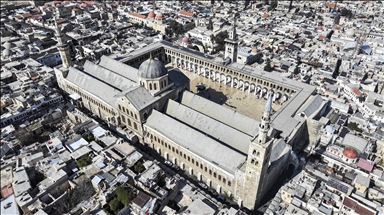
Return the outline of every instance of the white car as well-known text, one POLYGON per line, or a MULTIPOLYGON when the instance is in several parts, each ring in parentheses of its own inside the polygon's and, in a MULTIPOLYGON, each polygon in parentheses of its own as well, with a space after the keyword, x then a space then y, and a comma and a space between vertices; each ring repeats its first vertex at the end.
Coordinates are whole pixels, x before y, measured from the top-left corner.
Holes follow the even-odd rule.
POLYGON ((170 167, 174 166, 173 165, 170 161, 165 161, 164 164, 170 167))

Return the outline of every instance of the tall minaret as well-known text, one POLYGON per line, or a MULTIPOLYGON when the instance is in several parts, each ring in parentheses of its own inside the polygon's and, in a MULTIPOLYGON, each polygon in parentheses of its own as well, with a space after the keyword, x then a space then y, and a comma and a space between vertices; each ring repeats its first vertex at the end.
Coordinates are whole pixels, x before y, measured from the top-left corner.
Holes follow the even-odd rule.
POLYGON ((265 144, 267 141, 267 137, 270 126, 270 117, 272 110, 272 97, 273 97, 272 93, 270 93, 265 107, 261 122, 259 125, 259 131, 258 140, 260 144, 265 144))
POLYGON ((239 178, 236 189, 237 189, 236 194, 239 198, 244 207, 253 208, 255 204, 257 205, 261 203, 262 200, 267 189, 266 186, 268 183, 268 171, 269 167, 270 159, 273 143, 272 141, 267 140, 268 133, 270 126, 270 117, 272 110, 272 92, 268 97, 268 98, 261 121, 259 125, 259 133, 256 138, 252 140, 249 147, 245 169, 244 176, 243 178, 239 178))
POLYGON ((238 14, 239 13, 235 12, 233 18, 234 19, 232 27, 229 31, 229 35, 228 39, 225 39, 225 59, 230 58, 232 63, 237 61, 237 59, 238 41, 237 37, 236 26, 236 20, 238 16, 238 14))
POLYGON ((64 43, 63 35, 60 28, 58 26, 56 20, 56 18, 54 18, 55 24, 55 32, 58 43, 57 42, 57 47, 59 51, 62 60, 62 64, 64 68, 68 68, 73 65, 73 62, 72 62, 68 44, 65 41, 64 43))

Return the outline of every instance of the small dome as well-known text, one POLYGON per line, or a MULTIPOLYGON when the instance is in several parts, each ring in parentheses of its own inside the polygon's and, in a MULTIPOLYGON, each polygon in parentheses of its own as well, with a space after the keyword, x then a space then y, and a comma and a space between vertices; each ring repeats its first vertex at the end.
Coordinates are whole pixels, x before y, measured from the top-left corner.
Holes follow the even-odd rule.
POLYGON ((355 34, 355 30, 352 28, 348 30, 344 33, 348 36, 354 36, 355 34))
POLYGON ((140 65, 139 70, 138 72, 140 77, 149 79, 153 79, 161 77, 167 74, 167 70, 164 65, 160 60, 156 59, 153 59, 151 56, 151 58, 145 61, 140 65))
POLYGON ((188 43, 189 42, 189 38, 188 37, 184 37, 182 40, 183 43, 188 43))
POLYGON ((155 18, 155 14, 152 10, 148 15, 148 18, 155 18))
POLYGON ((158 19, 162 19, 163 18, 163 14, 160 12, 156 14, 156 18, 158 19))
POLYGON ((343 152, 343 154, 346 158, 351 159, 356 159, 358 154, 359 153, 355 152, 357 151, 351 148, 345 148, 343 152))

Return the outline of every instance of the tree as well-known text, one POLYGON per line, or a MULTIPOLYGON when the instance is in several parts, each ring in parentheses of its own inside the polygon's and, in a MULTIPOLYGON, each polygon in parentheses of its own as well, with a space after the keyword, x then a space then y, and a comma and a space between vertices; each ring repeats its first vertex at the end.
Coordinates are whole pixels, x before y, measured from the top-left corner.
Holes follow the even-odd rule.
POLYGON ((274 2, 271 2, 271 8, 274 9, 278 6, 278 3, 276 1, 272 1, 274 2))
POLYGON ((207 27, 208 30, 213 30, 213 23, 211 18, 210 17, 207 27))
POLYGON ((214 48, 218 51, 221 51, 225 49, 225 39, 229 38, 227 37, 229 36, 227 31, 223 31, 221 32, 215 36, 213 35, 211 35, 211 41, 215 42, 216 43, 216 47, 214 48))
POLYGON ((114 198, 114 199, 110 201, 109 205, 111 210, 116 214, 118 214, 119 211, 124 208, 124 205, 116 198, 114 198))
POLYGON ((138 174, 144 171, 145 169, 144 164, 143 166, 143 161, 138 161, 134 166, 134 172, 138 174))
POLYGON ((92 163, 92 159, 88 156, 85 156, 81 157, 79 160, 78 158, 77 164, 79 168, 81 168, 87 166, 92 163))
POLYGON ((183 25, 174 20, 172 20, 169 25, 169 27, 173 34, 179 35, 183 33, 183 25))
POLYGON ((117 199, 126 206, 130 205, 130 204, 134 198, 134 194, 132 193, 127 189, 124 187, 120 186, 116 188, 115 192, 117 196, 117 199))
POLYGON ((271 72, 272 70, 271 64, 269 60, 268 60, 265 67, 264 66, 264 71, 271 72))

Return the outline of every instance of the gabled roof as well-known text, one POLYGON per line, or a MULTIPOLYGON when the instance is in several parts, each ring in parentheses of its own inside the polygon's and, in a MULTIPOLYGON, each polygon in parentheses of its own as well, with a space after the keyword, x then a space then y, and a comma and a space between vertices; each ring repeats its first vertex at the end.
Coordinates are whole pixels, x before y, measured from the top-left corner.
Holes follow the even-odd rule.
MULTIPOLYGON (((84 72, 85 72, 110 85, 122 91, 128 89, 134 85, 136 83, 131 80, 119 74, 113 72, 99 65, 93 63, 89 61, 86 61, 84 65, 84 72)), ((110 62, 113 63, 115 62, 110 62)))
POLYGON ((88 92, 90 92, 94 95, 108 104, 114 107, 115 107, 115 101, 114 96, 119 93, 121 92, 121 90, 102 81, 92 76, 73 67, 70 67, 66 79, 72 83, 88 92))
POLYGON ((109 69, 107 70, 113 71, 113 72, 129 79, 134 82, 137 82, 138 76, 138 69, 135 68, 121 62, 113 59, 104 55, 101 58, 99 63, 98 64, 98 65, 109 69))
POLYGON ((157 111, 153 110, 151 115, 149 116, 145 125, 148 129, 157 131, 167 138, 173 141, 182 147, 199 156, 211 163, 228 172, 228 174, 235 174, 236 169, 246 160, 246 155, 243 154, 234 150, 215 140, 209 136, 189 126, 179 122, 179 121, 157 111))
POLYGON ((145 15, 137 14, 139 13, 130 12, 129 14, 132 16, 138 17, 139 18, 144 19, 147 17, 145 15))
POLYGON ((182 97, 181 104, 185 105, 192 109, 212 118, 220 122, 240 131, 244 133, 254 137, 258 132, 258 128, 259 122, 253 119, 239 113, 230 109, 224 107, 208 100, 202 97, 187 91, 184 91, 182 97))
MULTIPOLYGON (((219 141, 221 141, 239 151, 245 154, 248 154, 249 145, 251 142, 252 137, 223 123, 181 104, 176 102, 172 100, 168 100, 168 105, 166 109, 166 114, 188 125, 198 130, 202 133, 205 133, 219 141)), ((209 100, 206 101, 209 102, 209 100)))
POLYGON ((123 93, 125 93, 125 97, 129 100, 136 109, 140 111, 157 100, 144 88, 140 86, 138 86, 130 89, 126 92, 123 93))
POLYGON ((193 17, 194 15, 194 13, 192 12, 188 12, 184 10, 180 10, 179 12, 181 15, 190 16, 188 17, 193 17))

